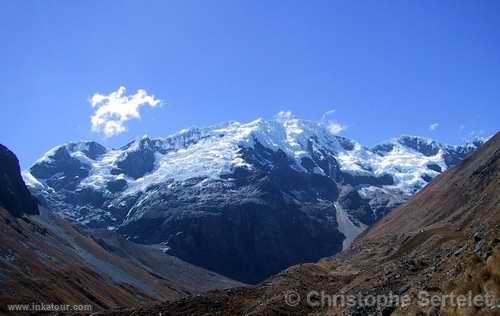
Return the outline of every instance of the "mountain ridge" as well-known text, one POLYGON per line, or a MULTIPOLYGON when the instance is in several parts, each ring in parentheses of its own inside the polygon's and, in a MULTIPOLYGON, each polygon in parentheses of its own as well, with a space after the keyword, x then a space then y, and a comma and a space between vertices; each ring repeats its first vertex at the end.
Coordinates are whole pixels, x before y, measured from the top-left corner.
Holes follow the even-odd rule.
MULTIPOLYGON (((253 127, 262 125, 277 124, 278 120, 268 121, 259 119, 247 124, 236 122, 229 122, 212 126, 207 128, 195 128, 185 129, 164 138, 150 138, 146 135, 140 137, 117 149, 109 149, 94 141, 71 142, 54 147, 22 173, 29 186, 36 190, 44 186, 40 180, 49 176, 40 168, 40 164, 56 159, 64 161, 68 157, 77 164, 76 160, 87 158, 93 160, 97 160, 106 154, 112 152, 121 152, 111 163, 115 163, 119 167, 110 171, 111 175, 115 175, 117 180, 110 190, 119 190, 135 180, 143 178, 158 168, 156 153, 164 154, 170 151, 181 150, 194 144, 203 138, 209 137, 210 132, 233 126, 248 126, 253 127), (140 157, 133 156, 140 152, 140 157)), ((432 166, 430 172, 440 172, 452 165, 477 148, 483 142, 478 140, 462 145, 448 145, 423 137, 411 135, 402 135, 376 145, 370 148, 344 137, 331 135, 331 139, 337 140, 338 145, 344 149, 353 150, 355 146, 359 146, 362 150, 372 151, 383 156, 389 152, 398 144, 419 152, 410 144, 404 144, 402 140, 410 139, 415 142, 424 143, 435 151, 432 155, 426 155, 424 150, 423 156, 435 156, 439 150, 448 150, 455 154, 460 153, 460 158, 445 158, 446 166, 432 166)), ((235 139, 241 137, 246 144, 256 140, 274 150, 283 150, 284 145, 272 140, 266 142, 254 135, 256 129, 252 129, 248 135, 236 135, 235 139)), ((296 123, 288 125, 298 125, 303 124, 312 125, 325 133, 326 127, 320 123, 293 119, 285 122, 291 121, 296 123)), ((352 157, 346 157, 344 163, 348 173, 369 173, 369 170, 364 170, 358 166, 350 171, 347 165, 352 157)), ((209 173, 198 170, 199 174, 195 172, 182 177, 188 179, 192 177, 206 177, 209 173)), ((85 171, 78 170, 72 175, 77 178, 86 177, 85 171)), ((299 162, 295 164, 300 168, 306 168, 307 162, 299 162)), ((51 173, 58 174, 65 171, 56 170, 51 173)), ((302 150, 299 148, 297 156, 303 154, 302 150)), ((183 170, 176 170, 178 174, 184 174, 183 170)), ((422 185, 431 179, 427 176, 422 185)), ((360 165, 366 162, 362 161, 354 163, 360 165)), ((167 176, 157 182, 168 180, 167 176)), ((233 163, 236 167, 238 161, 229 161, 233 163)), ((216 161, 218 157, 208 157, 216 161)), ((209 170, 213 174, 218 174, 213 170, 209 170)), ((240 159, 235 154, 235 160, 240 159)), ((146 189, 143 185, 140 190, 146 189)), ((102 187, 98 189, 110 189, 102 187)), ((87 182, 88 187, 92 184, 87 182)), ((89 164, 88 160, 83 162, 89 164)), ((80 170, 84 168, 77 166, 80 170)), ((385 175, 382 170, 381 175, 385 175)))
POLYGON ((213 127, 186 129, 162 139, 138 138, 119 149, 108 149, 94 142, 72 143, 52 149, 25 172, 24 177, 30 188, 40 201, 69 219, 91 228, 105 228, 114 230, 133 241, 148 244, 166 243, 170 253, 189 262, 245 282, 256 282, 292 264, 315 260, 335 253, 348 246, 350 241, 364 228, 372 224, 424 186, 436 176, 477 148, 480 143, 460 147, 440 144, 413 137, 401 137, 373 150, 347 138, 331 134, 325 124, 292 118, 272 120, 259 119, 248 123, 230 122, 213 127), (231 263, 221 262, 224 257, 232 257, 235 261, 231 263), (256 260, 254 271, 244 268, 256 260), (317 249, 309 249, 307 243, 317 243, 317 249), (290 232, 297 232, 295 238, 290 239, 290 232), (213 244, 222 245, 214 250, 213 244))

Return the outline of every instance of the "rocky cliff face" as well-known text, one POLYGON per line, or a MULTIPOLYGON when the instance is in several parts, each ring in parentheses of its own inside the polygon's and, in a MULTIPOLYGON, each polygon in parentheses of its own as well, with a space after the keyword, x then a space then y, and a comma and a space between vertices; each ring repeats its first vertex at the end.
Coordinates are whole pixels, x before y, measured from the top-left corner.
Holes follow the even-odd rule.
POLYGON ((365 228, 399 205, 443 171, 462 159, 480 145, 450 146, 422 138, 408 136, 397 138, 371 149, 351 140, 332 135, 323 124, 295 119, 265 121, 260 119, 249 123, 229 123, 209 128, 185 130, 163 139, 140 138, 119 149, 107 149, 94 142, 72 143, 54 148, 25 172, 24 176, 34 194, 46 205, 70 219, 90 227, 114 229, 132 241, 149 244, 163 244, 167 252, 195 264, 246 282, 256 282, 295 263, 311 261, 336 253, 346 247, 365 228))
POLYGON ((18 217, 24 214, 38 214, 38 205, 36 201, 32 196, 25 184, 22 178, 18 160, 16 156, 6 147, 0 144, 0 206, 6 209, 13 215, 18 217))

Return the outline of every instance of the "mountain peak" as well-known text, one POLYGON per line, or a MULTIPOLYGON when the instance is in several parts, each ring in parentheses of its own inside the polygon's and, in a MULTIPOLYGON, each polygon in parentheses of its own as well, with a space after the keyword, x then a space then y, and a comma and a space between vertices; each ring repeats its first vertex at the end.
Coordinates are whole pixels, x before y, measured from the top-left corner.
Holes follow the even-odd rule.
POLYGON ((407 147, 417 151, 421 153, 426 156, 433 156, 437 154, 445 145, 437 142, 431 139, 423 137, 410 135, 401 135, 396 141, 400 144, 407 147))
POLYGON ((123 174, 128 187, 143 190, 148 186, 164 182, 168 179, 215 178, 230 173, 236 168, 246 168, 251 165, 242 156, 242 150, 255 150, 256 143, 274 152, 282 151, 297 169, 303 172, 313 169, 320 173, 328 172, 320 161, 329 155, 335 158, 342 172, 377 177, 388 173, 397 179, 396 184, 403 181, 410 186, 419 183, 416 187, 421 187, 433 177, 435 170, 443 170, 461 160, 466 155, 476 148, 476 145, 456 149, 427 138, 411 135, 403 135, 376 146, 371 149, 347 138, 331 134, 323 123, 298 119, 287 113, 283 113, 272 120, 259 119, 246 123, 232 121, 204 128, 195 127, 182 130, 164 138, 153 139, 146 135, 138 138, 119 149, 109 150, 95 142, 73 142, 53 148, 29 170, 37 178, 54 180, 62 172, 67 174, 71 168, 75 169, 72 173, 75 185, 80 186, 88 184, 103 188, 118 175, 123 174), (419 165, 404 171, 396 165, 405 163, 409 158, 419 165), (307 168, 303 166, 304 161, 312 160, 317 162, 307 168), (426 169, 429 164, 433 166, 429 173, 426 169), (82 179, 90 176, 92 181, 82 179), (412 180, 407 176, 413 172, 412 180))
POLYGON ((43 156, 35 162, 35 164, 40 163, 46 162, 47 163, 58 159, 62 159, 71 155, 76 154, 80 154, 84 156, 93 160, 97 159, 101 156, 107 152, 107 148, 98 143, 94 141, 76 141, 72 142, 69 142, 65 144, 56 146, 51 149, 43 156))

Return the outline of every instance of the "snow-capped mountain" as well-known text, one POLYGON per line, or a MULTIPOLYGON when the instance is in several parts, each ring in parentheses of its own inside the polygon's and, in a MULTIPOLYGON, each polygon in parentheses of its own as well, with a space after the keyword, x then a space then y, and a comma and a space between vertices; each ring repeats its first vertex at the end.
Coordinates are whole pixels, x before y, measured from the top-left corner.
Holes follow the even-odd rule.
POLYGON ((246 124, 234 122, 212 127, 188 129, 162 139, 140 138, 119 149, 108 149, 94 142, 69 143, 52 149, 23 173, 25 180, 35 195, 45 204, 70 219, 90 227, 115 229, 133 241, 151 244, 162 243, 166 251, 187 261, 246 282, 255 282, 292 264, 315 260, 335 253, 346 247, 365 228, 397 206, 443 171, 461 160, 482 143, 478 142, 454 147, 415 136, 403 136, 370 148, 346 138, 332 135, 326 126, 320 123, 289 118, 272 120, 259 119, 246 124))

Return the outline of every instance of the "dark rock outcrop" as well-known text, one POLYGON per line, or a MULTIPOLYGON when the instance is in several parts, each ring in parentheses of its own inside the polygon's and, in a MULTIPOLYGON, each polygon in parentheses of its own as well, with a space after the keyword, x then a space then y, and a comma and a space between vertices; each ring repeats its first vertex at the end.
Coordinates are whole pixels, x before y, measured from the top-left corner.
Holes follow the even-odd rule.
POLYGON ((32 167, 30 171, 36 178, 42 179, 50 186, 55 189, 63 189, 74 190, 83 178, 89 175, 90 166, 82 161, 71 156, 69 152, 69 148, 66 146, 62 146, 54 150, 55 151, 52 158, 39 162, 32 167))
POLYGON ((114 174, 124 174, 135 179, 140 178, 154 169, 155 157, 155 153, 158 149, 154 147, 153 141, 148 138, 143 138, 128 145, 129 147, 133 146, 137 147, 132 150, 127 150, 123 156, 116 162, 117 169, 112 170, 114 174))
POLYGON ((8 210, 12 214, 18 218, 24 214, 39 214, 37 202, 32 196, 25 184, 21 175, 19 163, 17 157, 6 147, 0 144, 0 206, 8 210))

